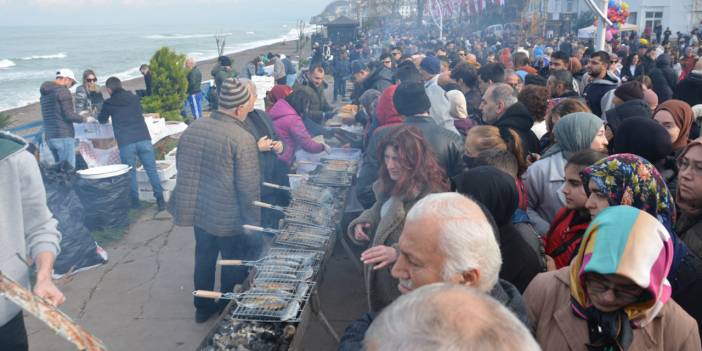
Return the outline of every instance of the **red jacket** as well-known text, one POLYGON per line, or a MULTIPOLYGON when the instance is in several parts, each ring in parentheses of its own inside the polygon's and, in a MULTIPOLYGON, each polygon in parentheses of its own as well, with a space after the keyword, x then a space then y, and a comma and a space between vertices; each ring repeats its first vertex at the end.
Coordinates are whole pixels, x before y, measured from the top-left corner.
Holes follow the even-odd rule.
POLYGON ((545 237, 544 247, 547 255, 551 256, 554 260, 558 269, 569 265, 571 261, 577 253, 583 236, 591 221, 588 220, 583 222, 581 218, 579 223, 574 223, 578 212, 564 207, 559 210, 551 224, 549 232, 545 237))
POLYGON ((393 102, 393 96, 396 90, 398 85, 392 85, 383 91, 382 95, 379 98, 376 109, 376 113, 378 120, 378 127, 389 125, 393 125, 400 124, 404 121, 404 117, 397 112, 393 102))

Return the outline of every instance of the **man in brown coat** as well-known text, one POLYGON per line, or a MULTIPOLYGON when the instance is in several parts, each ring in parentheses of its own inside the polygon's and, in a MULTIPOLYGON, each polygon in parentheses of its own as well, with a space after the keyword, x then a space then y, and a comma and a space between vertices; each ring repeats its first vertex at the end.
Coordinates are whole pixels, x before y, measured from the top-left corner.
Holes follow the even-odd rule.
MULTIPOLYGON (((194 286, 195 290, 213 290, 217 256, 221 253, 222 259, 237 259, 252 260, 259 257, 261 245, 259 237, 246 235, 241 226, 245 224, 259 225, 261 211, 251 204, 260 197, 261 172, 259 164, 257 143, 245 122, 248 113, 253 109, 254 101, 246 85, 234 78, 228 78, 222 83, 218 110, 212 113, 210 117, 194 121, 180 138, 176 159, 178 175, 177 183, 168 208, 178 226, 194 226, 196 246, 195 253, 194 286)), ((220 285, 221 292, 229 292, 246 278, 247 270, 241 267, 222 267, 220 285)), ((202 323, 225 305, 215 305, 212 300, 195 297, 196 322, 202 323)))

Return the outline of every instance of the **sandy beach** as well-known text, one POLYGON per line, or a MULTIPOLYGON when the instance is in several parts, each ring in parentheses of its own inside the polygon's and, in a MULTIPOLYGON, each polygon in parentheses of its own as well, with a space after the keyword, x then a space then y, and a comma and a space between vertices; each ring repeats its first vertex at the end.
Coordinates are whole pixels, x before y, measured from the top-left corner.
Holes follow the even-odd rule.
MULTIPOLYGON (((232 59, 234 63, 234 67, 238 72, 242 72, 246 64, 258 55, 270 52, 283 54, 297 61, 296 45, 296 41, 287 41, 251 49, 226 55, 232 59)), ((42 119, 39 103, 37 102, 21 107, 3 111, 13 117, 13 126, 17 126, 42 119)), ((204 81, 212 78, 210 72, 216 63, 216 59, 211 59, 198 62, 198 66, 202 73, 204 81)), ((144 89, 144 83, 142 77, 124 81, 124 87, 129 90, 144 89)), ((304 48, 302 57, 309 55, 309 48, 304 48)), ((100 72, 96 72, 99 78, 107 78, 100 72)), ((83 72, 75 72, 76 76, 80 76, 83 72)), ((50 80, 53 78, 48 76, 46 80, 50 80)))

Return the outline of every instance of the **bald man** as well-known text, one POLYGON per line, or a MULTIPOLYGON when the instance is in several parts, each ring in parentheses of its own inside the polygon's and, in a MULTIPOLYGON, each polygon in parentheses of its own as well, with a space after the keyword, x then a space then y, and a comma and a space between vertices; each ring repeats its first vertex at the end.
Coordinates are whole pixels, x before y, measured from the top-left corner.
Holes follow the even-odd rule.
MULTIPOLYGON (((404 228, 399 240, 399 256, 390 273, 399 281, 398 288, 401 293, 406 294, 425 285, 441 282, 445 282, 463 286, 489 295, 506 307, 524 324, 529 325, 526 307, 516 287, 498 277, 502 262, 501 255, 492 218, 475 201, 457 193, 439 193, 426 196, 412 207, 406 216, 404 228)), ((367 314, 362 318, 353 322, 346 330, 337 351, 362 350, 361 340, 377 315, 367 314)))
POLYGON ((420 288, 399 298, 384 310, 373 323, 366 334, 364 341, 367 351, 421 350, 478 350, 507 351, 511 350, 536 351, 540 349, 530 332, 510 311, 493 299, 483 293, 459 285, 444 283, 435 283, 420 288))
POLYGON ((187 69, 189 70, 187 74, 188 86, 187 91, 188 95, 182 114, 185 118, 188 105, 194 119, 200 119, 202 116, 202 95, 201 91, 202 73, 196 65, 194 58, 188 57, 185 63, 187 69))

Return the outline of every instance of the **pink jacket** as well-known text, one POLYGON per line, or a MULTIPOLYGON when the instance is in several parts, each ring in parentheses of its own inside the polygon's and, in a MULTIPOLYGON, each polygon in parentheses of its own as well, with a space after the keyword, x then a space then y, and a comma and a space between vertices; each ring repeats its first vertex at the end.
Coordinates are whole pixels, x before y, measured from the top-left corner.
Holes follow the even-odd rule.
POLYGON ((289 166, 293 163, 295 151, 301 148, 305 151, 312 153, 319 153, 324 151, 324 145, 313 140, 306 129, 301 118, 289 103, 285 99, 280 99, 273 105, 268 113, 271 116, 276 133, 285 146, 284 152, 277 157, 289 166))

